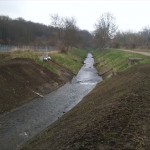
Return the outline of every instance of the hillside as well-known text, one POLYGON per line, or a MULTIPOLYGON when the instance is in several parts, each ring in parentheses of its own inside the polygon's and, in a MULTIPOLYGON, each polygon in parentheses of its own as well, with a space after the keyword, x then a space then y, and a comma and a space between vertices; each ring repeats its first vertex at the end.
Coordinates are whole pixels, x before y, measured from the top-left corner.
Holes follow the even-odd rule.
POLYGON ((46 53, 42 52, 41 53, 31 50, 19 50, 6 53, 0 53, 0 109, 0 114, 9 112, 18 107, 33 100, 36 97, 43 97, 43 95, 51 92, 55 90, 67 82, 71 80, 73 76, 77 73, 83 64, 83 61, 86 56, 86 51, 79 49, 72 49, 66 54, 64 54, 57 52, 46 53), (47 61, 47 62, 40 60, 46 55, 52 56, 52 61, 47 61))
POLYGON ((44 149, 59 150, 96 150, 101 149, 108 150, 113 149, 117 150, 134 149, 143 149, 148 150, 150 146, 150 125, 150 116, 149 118, 150 110, 150 69, 150 65, 136 65, 135 67, 131 67, 128 71, 120 73, 98 85, 89 95, 87 95, 81 103, 71 111, 65 115, 55 123, 43 133, 28 143, 22 150, 40 150, 44 149))
POLYGON ((65 83, 71 80, 74 74, 70 71, 62 66, 62 65, 58 66, 55 62, 49 62, 44 64, 52 67, 56 70, 59 71, 59 75, 49 70, 41 65, 37 64, 34 60, 26 58, 19 58, 11 59, 9 58, 0 63, 0 113, 4 113, 9 111, 30 101, 34 99, 34 98, 50 92, 56 89, 65 83))

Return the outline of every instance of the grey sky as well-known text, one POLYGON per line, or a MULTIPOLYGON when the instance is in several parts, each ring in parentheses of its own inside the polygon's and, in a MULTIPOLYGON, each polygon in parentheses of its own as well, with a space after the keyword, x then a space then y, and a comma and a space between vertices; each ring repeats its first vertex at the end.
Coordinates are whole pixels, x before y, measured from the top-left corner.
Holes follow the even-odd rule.
POLYGON ((13 18, 21 17, 27 20, 30 20, 36 22, 42 23, 48 25, 50 24, 50 14, 54 14, 56 13, 60 15, 61 16, 71 17, 71 16, 75 17, 77 21, 77 25, 82 29, 86 29, 90 31, 94 31, 94 25, 101 14, 105 12, 109 12, 113 14, 116 18, 116 22, 118 26, 119 30, 123 30, 124 31, 128 30, 137 31, 141 30, 144 27, 150 25, 150 1, 142 0, 132 0, 128 1, 118 0, 114 1, 114 0, 75 0, 65 0, 67 1, 61 0, 27 0, 0 0, 0 15, 7 15, 13 18))

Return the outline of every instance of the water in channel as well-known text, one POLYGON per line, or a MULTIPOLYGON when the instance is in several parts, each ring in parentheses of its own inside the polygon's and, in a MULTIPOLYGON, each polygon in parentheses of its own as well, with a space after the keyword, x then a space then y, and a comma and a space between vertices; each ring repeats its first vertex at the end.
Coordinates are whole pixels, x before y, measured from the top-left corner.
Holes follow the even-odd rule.
POLYGON ((84 96, 85 96, 95 87, 97 83, 102 81, 102 77, 98 76, 97 71, 93 65, 94 64, 94 60, 92 56, 92 54, 88 53, 87 58, 85 59, 83 67, 80 70, 77 76, 73 78, 71 83, 68 83, 63 86, 57 90, 49 94, 48 94, 43 98, 38 98, 29 103, 25 105, 20 107, 14 111, 7 114, 3 116, 0 116, 0 150, 14 150, 19 149, 20 146, 46 128, 60 117, 65 113, 71 109, 82 100, 84 96))

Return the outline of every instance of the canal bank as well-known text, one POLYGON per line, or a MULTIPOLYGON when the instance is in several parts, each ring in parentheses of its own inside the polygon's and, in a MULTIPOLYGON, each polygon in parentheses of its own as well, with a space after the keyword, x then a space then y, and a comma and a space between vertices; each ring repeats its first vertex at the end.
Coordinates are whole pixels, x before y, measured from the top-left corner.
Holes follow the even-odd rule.
POLYGON ((98 76, 97 72, 93 65, 94 65, 94 60, 91 54, 89 54, 84 62, 85 63, 79 72, 77 76, 73 78, 72 82, 66 84, 62 87, 55 91, 47 95, 43 98, 39 98, 34 100, 34 101, 23 106, 19 108, 15 111, 4 116, 0 118, 0 143, 1 147, 3 150, 7 150, 11 149, 12 150, 18 148, 24 143, 39 133, 46 128, 60 117, 65 113, 71 109, 82 100, 82 98, 88 94, 96 85, 98 83, 103 80, 102 79, 102 78, 98 76))
POLYGON ((99 84, 75 107, 70 111, 63 116, 57 121, 49 127, 48 127, 44 133, 42 133, 24 145, 24 149, 23 147, 22 150, 111 150, 132 150, 138 149, 143 150, 149 150, 150 144, 150 115, 149 117, 150 111, 150 65, 149 64, 145 65, 139 65, 131 68, 127 71, 120 73, 105 81, 99 84))

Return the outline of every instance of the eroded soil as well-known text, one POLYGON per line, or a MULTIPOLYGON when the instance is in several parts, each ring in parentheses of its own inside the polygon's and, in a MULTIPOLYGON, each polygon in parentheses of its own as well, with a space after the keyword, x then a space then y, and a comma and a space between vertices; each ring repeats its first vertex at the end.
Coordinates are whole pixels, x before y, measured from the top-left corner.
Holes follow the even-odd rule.
MULTIPOLYGON (((73 76, 73 73, 67 69, 62 66, 58 68, 60 70, 61 74, 60 76, 37 64, 33 61, 29 59, 15 58, 17 59, 8 59, 8 61, 6 57, 5 61, 1 61, 0 66, 0 114, 8 112, 16 108, 17 107, 22 105, 32 100, 34 99, 32 98, 38 97, 55 90, 56 89, 65 83, 71 80, 73 76)), ((51 63, 56 69, 57 65, 53 62, 48 62, 51 63)))
POLYGON ((132 68, 126 72, 121 73, 101 83, 87 96, 84 99, 81 103, 68 113, 61 118, 51 126, 43 133, 28 143, 26 145, 23 150, 75 150, 130 150, 138 149, 143 150, 149 150, 150 144, 150 65, 143 65, 132 68))

